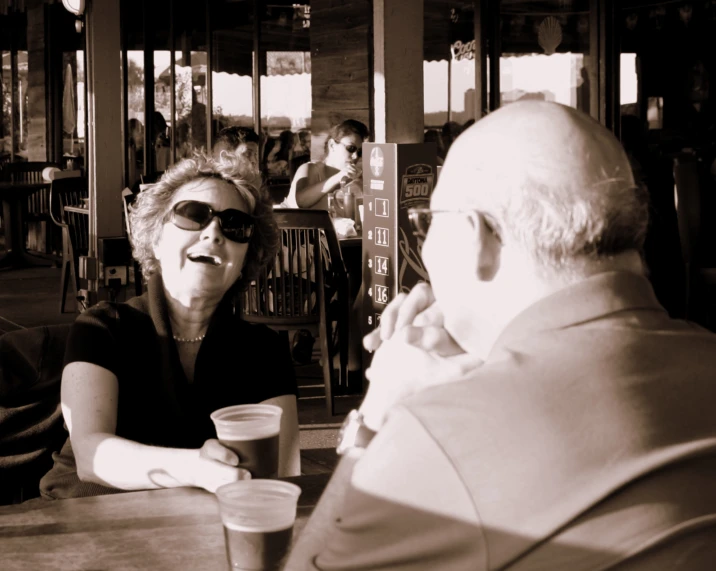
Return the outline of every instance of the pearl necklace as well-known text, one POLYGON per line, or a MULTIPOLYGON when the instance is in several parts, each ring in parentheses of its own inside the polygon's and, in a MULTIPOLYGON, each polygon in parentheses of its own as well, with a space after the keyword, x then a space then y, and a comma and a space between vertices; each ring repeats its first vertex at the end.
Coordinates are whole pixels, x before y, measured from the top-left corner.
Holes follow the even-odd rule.
POLYGON ((204 335, 198 336, 199 337, 188 339, 190 338, 184 338, 174 335, 173 334, 173 339, 178 342, 181 343, 196 343, 201 341, 205 338, 206 334, 202 334, 204 335))

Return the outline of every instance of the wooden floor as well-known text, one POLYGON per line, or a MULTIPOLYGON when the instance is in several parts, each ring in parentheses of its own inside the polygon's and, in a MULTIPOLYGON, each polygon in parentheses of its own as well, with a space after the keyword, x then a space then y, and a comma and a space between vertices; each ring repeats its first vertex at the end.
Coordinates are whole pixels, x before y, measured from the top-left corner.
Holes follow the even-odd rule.
MULTIPOLYGON (((336 416, 331 416, 326 409, 323 388, 323 381, 316 344, 314 348, 313 363, 306 365, 296 365, 295 369, 299 390, 298 410, 299 414, 302 472, 308 474, 331 472, 337 463, 335 446, 338 430, 346 414, 360 403, 360 396, 336 397, 336 416)), ((77 314, 59 314, 60 280, 60 269, 48 267, 17 270, 0 270, 0 335, 18 329, 42 325, 72 323, 77 314)), ((67 308, 72 308, 72 301, 68 295, 67 308)))

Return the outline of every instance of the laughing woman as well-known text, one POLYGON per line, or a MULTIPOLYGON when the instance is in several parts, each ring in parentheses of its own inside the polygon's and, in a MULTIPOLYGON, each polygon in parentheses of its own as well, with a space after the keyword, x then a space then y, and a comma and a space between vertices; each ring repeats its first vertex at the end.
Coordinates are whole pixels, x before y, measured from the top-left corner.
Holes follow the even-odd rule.
POLYGON ((67 345, 61 392, 62 410, 70 436, 40 486, 43 498, 56 499, 162 487, 194 486, 213 491, 220 485, 239 479, 236 454, 217 443, 210 412, 234 404, 269 403, 283 408, 280 437, 279 477, 300 474, 295 378, 288 350, 270 328, 244 323, 234 312, 233 299, 278 252, 278 231, 270 205, 250 183, 252 167, 240 156, 229 156, 216 161, 201 155, 181 162, 166 171, 159 182, 140 193, 130 216, 134 254, 148 279, 148 292, 125 303, 100 303, 81 315, 74 324, 67 345))

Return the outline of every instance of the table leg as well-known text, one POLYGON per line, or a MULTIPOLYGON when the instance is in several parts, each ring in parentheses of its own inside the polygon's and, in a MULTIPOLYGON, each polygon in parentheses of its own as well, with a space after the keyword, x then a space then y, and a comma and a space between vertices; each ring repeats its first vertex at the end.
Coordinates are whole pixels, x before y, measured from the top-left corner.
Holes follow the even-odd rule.
POLYGON ((24 247, 23 224, 24 217, 23 212, 23 204, 22 199, 12 197, 3 199, 3 216, 6 254, 0 261, 0 269, 17 269, 31 267, 48 267, 52 265, 48 260, 29 254, 24 247))

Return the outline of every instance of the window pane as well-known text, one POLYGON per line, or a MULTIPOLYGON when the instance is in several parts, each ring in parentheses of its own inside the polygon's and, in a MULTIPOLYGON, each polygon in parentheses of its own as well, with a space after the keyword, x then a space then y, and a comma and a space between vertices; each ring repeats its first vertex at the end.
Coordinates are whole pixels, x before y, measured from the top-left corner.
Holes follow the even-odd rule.
POLYGON ((424 104, 425 142, 436 142, 439 156, 443 160, 452 142, 466 125, 475 120, 475 104, 476 82, 475 78, 474 1, 424 0, 424 104))
POLYGON ((62 130, 63 142, 63 164, 70 168, 79 168, 84 166, 85 148, 85 86, 84 63, 84 50, 63 52, 62 130))
POLYGON ((123 28, 125 29, 125 47, 127 58, 127 82, 125 95, 127 102, 127 125, 125 129, 127 140, 127 186, 133 187, 140 182, 140 175, 144 174, 145 156, 145 128, 146 124, 145 109, 144 63, 143 10, 140 0, 123 0, 122 5, 123 28))
POLYGON ((541 3, 542 8, 538 11, 533 8, 534 2, 503 2, 501 8, 500 100, 502 104, 524 99, 534 99, 558 102, 590 113, 592 105, 591 78, 596 75, 596 70, 591 69, 589 13, 590 0, 575 0, 569 3, 554 0, 541 3))
POLYGON ((12 123, 11 125, 12 103, 11 95, 12 85, 11 80, 10 51, 1 51, 2 65, 0 80, 1 104, 2 121, 0 124, 0 165, 10 160, 12 145, 12 123))
POLYGON ((175 5, 175 45, 177 49, 175 64, 175 104, 177 136, 175 138, 177 160, 190 155, 195 150, 207 150, 207 137, 206 106, 208 102, 206 80, 207 68, 206 23, 206 2, 193 2, 191 10, 179 9, 179 4, 175 5))
POLYGON ((232 126, 240 126, 254 128, 252 72, 253 64, 253 39, 254 17, 252 0, 215 0, 212 5, 212 46, 213 50, 212 89, 213 96, 212 107, 215 134, 225 127, 232 126))
POLYGON ((264 139, 263 168, 269 184, 289 182, 298 167, 310 158, 310 128, 312 108, 310 44, 310 8, 308 3, 296 4, 289 2, 279 2, 264 7, 261 16, 261 128, 264 139))
MULTIPOLYGON (((151 117, 151 147, 153 168, 155 173, 165 172, 171 161, 170 136, 171 113, 170 66, 170 26, 171 0, 153 0, 149 5, 149 16, 153 62, 154 110, 151 117)), ((198 1, 195 6, 200 9, 198 1)))
POLYGON ((17 81, 17 94, 16 101, 20 103, 15 109, 17 120, 15 124, 15 141, 16 147, 15 152, 27 160, 27 154, 29 134, 29 124, 30 122, 28 104, 28 51, 18 51, 16 55, 17 68, 18 72, 17 81))

